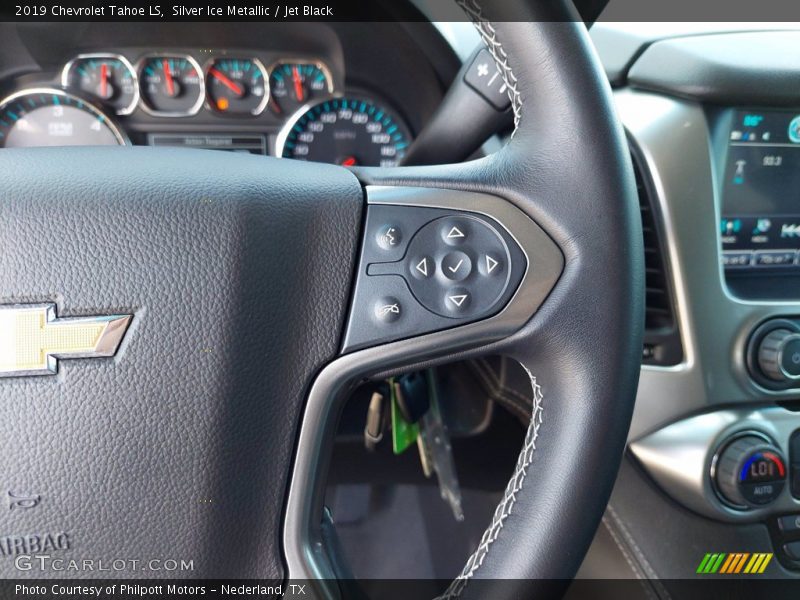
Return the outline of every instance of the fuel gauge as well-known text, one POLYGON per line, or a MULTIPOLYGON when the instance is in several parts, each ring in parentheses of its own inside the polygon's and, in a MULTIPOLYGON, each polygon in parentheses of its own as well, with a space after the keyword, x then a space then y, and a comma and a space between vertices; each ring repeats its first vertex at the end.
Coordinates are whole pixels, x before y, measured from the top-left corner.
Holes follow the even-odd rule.
POLYGON ((120 55, 104 53, 81 54, 66 64, 62 72, 62 85, 66 88, 83 93, 98 100, 104 104, 113 108, 118 115, 128 115, 134 110, 139 99, 139 92, 137 78, 134 68, 126 58, 120 55))

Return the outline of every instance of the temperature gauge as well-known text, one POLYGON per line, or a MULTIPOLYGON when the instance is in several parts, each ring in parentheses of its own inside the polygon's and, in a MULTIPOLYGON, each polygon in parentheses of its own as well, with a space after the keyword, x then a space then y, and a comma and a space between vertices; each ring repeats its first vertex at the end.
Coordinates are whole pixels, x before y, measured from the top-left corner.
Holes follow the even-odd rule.
POLYGON ((140 89, 144 109, 151 114, 159 116, 192 116, 200 110, 205 96, 204 89, 204 78, 200 67, 193 57, 182 55, 156 55, 143 58, 140 64, 140 89))
POLYGON ((333 81, 329 70, 322 62, 310 62, 294 61, 278 63, 271 68, 270 86, 272 101, 269 106, 274 113, 289 116, 303 106, 333 93, 333 81))
POLYGON ((139 92, 137 79, 134 68, 126 58, 121 55, 102 53, 80 55, 65 65, 62 74, 62 86, 79 91, 99 100, 104 104, 113 108, 118 115, 128 115, 134 110, 139 99, 139 92))
POLYGON ((235 115, 258 115, 263 111, 269 99, 269 84, 266 70, 261 62, 256 59, 226 59, 213 60, 207 68, 206 86, 208 105, 214 110, 220 113, 235 115))

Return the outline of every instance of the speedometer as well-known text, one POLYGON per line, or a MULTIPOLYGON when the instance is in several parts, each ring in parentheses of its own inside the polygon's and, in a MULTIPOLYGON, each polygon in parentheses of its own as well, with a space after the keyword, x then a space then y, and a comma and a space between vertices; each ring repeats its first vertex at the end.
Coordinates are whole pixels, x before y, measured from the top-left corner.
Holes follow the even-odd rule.
POLYGON ((0 147, 64 146, 87 145, 122 145, 126 143, 125 137, 113 122, 95 106, 77 97, 58 89, 44 88, 36 88, 17 93, 0 102, 0 147))
POLYGON ((318 101, 301 109, 288 122, 278 136, 276 143, 276 154, 282 157, 352 166, 358 165, 395 167, 405 154, 411 138, 408 129, 394 111, 366 99, 346 97, 318 101))

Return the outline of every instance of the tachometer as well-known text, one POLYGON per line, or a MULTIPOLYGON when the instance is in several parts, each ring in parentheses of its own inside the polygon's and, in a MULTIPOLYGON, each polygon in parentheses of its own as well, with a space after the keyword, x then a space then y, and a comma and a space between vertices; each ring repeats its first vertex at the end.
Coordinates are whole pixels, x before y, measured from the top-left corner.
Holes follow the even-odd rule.
POLYGON ((0 103, 0 147, 66 146, 91 145, 124 145, 126 141, 125 137, 113 122, 95 106, 73 95, 57 89, 45 88, 39 88, 23 91, 9 96, 0 103))
POLYGON ((349 97, 323 100, 299 111, 288 122, 278 136, 276 143, 276 155, 284 157, 319 162, 335 163, 347 166, 363 165, 370 166, 396 166, 405 153, 411 139, 409 130, 394 112, 367 99, 349 97))
POLYGON ((291 115, 302 106, 326 96, 330 96, 333 92, 333 81, 329 70, 322 62, 309 62, 295 61, 278 63, 272 67, 270 79, 271 98, 270 107, 275 114, 291 115))
POLYGON ((196 60, 190 56, 165 54, 145 57, 140 64, 140 83, 143 106, 146 111, 158 116, 190 116, 196 114, 201 108, 205 96, 203 72, 196 60))
POLYGON ((137 78, 133 67, 125 57, 119 55, 102 53, 80 55, 68 63, 64 68, 62 74, 62 85, 95 97, 105 105, 113 107, 117 114, 122 115, 130 114, 135 108, 139 99, 139 92, 137 78))

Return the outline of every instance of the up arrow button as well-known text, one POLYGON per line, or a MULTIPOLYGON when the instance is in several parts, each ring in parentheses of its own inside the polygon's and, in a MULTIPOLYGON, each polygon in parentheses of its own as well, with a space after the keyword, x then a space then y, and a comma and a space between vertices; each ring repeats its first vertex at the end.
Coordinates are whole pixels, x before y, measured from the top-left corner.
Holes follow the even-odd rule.
POLYGON ((447 235, 447 239, 453 239, 464 238, 465 234, 457 227, 453 226, 450 230, 447 235))

